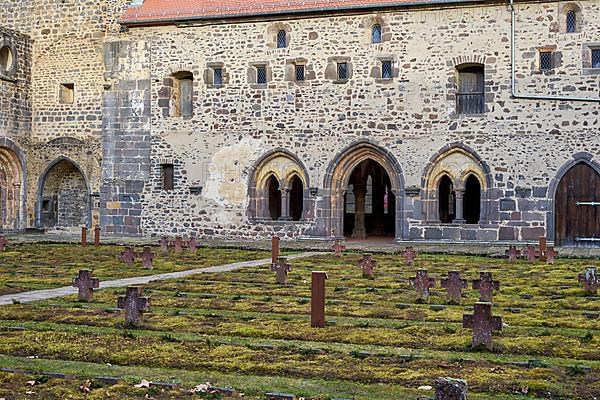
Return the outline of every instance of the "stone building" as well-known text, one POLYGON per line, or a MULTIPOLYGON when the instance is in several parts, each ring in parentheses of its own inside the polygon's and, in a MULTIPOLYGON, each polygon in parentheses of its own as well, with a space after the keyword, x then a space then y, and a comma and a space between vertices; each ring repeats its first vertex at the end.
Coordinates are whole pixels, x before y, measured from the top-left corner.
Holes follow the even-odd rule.
POLYGON ((200 237, 265 238, 275 234, 289 238, 328 239, 333 236, 363 239, 386 237, 400 241, 533 241, 542 235, 563 246, 600 244, 600 1, 431 1, 331 0, 249 2, 216 0, 24 1, 9 0, 0 21, 0 139, 2 229, 69 228, 98 222, 106 233, 143 235, 186 234, 200 237))

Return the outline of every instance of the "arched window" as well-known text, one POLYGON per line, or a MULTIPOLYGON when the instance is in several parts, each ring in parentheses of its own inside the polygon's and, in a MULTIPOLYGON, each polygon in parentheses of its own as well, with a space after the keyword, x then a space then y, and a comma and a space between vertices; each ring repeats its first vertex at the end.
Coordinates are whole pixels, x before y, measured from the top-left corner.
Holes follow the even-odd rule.
POLYGON ((441 179, 439 183, 438 190, 438 196, 439 218, 442 223, 451 223, 455 218, 455 209, 456 199, 453 184, 451 180, 448 176, 444 175, 441 179))
POLYGON ((374 24, 372 27, 372 43, 376 44, 377 43, 381 43, 382 41, 382 29, 380 24, 374 24))
POLYGON ((566 15, 566 32, 569 33, 575 33, 577 29, 577 19, 576 12, 573 10, 569 10, 566 15))
POLYGON ((304 187, 301 179, 297 176, 295 174, 291 181, 290 189, 289 208, 289 214, 292 220, 297 221, 301 220, 303 212, 304 192, 304 187))
POLYGON ((268 190, 268 203, 269 215, 272 220, 277 220, 281 215, 281 194, 279 186, 279 182, 275 176, 271 176, 268 180, 267 186, 268 190))
POLYGON ((279 30, 277 33, 277 48, 286 48, 288 44, 287 41, 287 34, 285 30, 279 30))
POLYGON ((485 92, 484 65, 468 65, 457 68, 458 76, 458 86, 456 96, 456 108, 457 114, 480 114, 485 113, 485 92))
POLYGON ((463 216, 467 224, 478 224, 480 219, 480 215, 481 185, 478 179, 473 175, 469 175, 466 181, 465 186, 463 209, 463 216))

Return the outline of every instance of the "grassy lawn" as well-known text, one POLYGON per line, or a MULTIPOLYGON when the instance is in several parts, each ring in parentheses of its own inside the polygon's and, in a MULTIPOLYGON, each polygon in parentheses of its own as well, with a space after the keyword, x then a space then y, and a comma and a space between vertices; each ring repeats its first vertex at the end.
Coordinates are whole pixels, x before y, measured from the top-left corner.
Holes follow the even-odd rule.
MULTIPOLYGON (((267 266, 222 274, 205 274, 147 285, 145 294, 151 297, 151 311, 144 315, 144 325, 136 330, 122 328, 123 315, 115 311, 116 297, 125 289, 108 289, 97 292, 93 303, 79 303, 73 296, 36 303, 0 307, 0 367, 25 370, 28 374, 0 373, 0 397, 52 399, 84 398, 80 387, 86 379, 92 379, 91 392, 85 398, 143 399, 221 398, 187 394, 188 389, 206 381, 218 386, 231 386, 244 393, 246 399, 264 399, 264 392, 286 392, 309 398, 413 399, 420 395, 434 396, 432 391, 420 387, 432 384, 436 376, 458 377, 468 380, 471 399, 595 399, 600 395, 600 319, 591 318, 583 312, 600 312, 600 299, 584 295, 576 280, 590 260, 558 260, 554 266, 527 263, 509 264, 503 260, 478 257, 420 255, 416 267, 404 267, 400 256, 376 255, 379 266, 374 279, 363 278, 357 264, 360 255, 348 253, 341 259, 329 255, 293 261, 288 286, 277 286, 274 275, 267 266), (472 289, 464 290, 463 305, 446 305, 439 279, 452 269, 460 270, 463 278, 475 279, 484 265, 502 285, 494 298, 494 314, 504 316, 504 331, 494 334, 495 351, 475 351, 470 348, 471 331, 462 328, 462 315, 470 311, 479 294, 472 289), (327 328, 310 328, 310 271, 327 270, 327 328), (407 280, 422 266, 437 280, 429 304, 417 303, 407 280), (142 379, 179 384, 175 390, 132 387, 142 379), (92 378, 109 375, 122 378, 117 385, 104 384, 92 378), (72 376, 69 380, 46 378, 42 372, 61 372, 72 376), (40 382, 30 387, 25 383, 32 380, 40 382)), ((118 249, 89 258, 91 264, 102 264, 96 275, 110 274, 109 266, 118 249)), ((214 250, 214 258, 227 258, 225 250, 214 250)), ((24 285, 39 279, 30 274, 24 285)), ((249 259, 265 257, 264 253, 254 253, 249 259)), ((181 260, 165 260, 179 265, 181 260)), ((190 257, 189 265, 199 262, 190 257)))

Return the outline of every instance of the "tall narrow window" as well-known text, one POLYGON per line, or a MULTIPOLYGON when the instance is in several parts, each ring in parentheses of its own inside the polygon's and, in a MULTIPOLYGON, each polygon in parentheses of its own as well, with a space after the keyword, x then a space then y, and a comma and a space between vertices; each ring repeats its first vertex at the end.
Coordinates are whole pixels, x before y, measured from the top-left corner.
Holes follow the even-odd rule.
POLYGON ((256 80, 257 84, 262 85, 266 85, 267 83, 267 70, 266 66, 262 65, 258 66, 256 66, 256 80))
POLYGON ((392 61, 388 60, 386 60, 381 62, 381 78, 384 79, 392 79, 393 75, 392 66, 392 61))
POLYGON ((442 223, 450 223, 454 220, 455 216, 455 193, 453 187, 452 181, 449 177, 445 175, 440 181, 438 189, 438 196, 439 218, 442 223))
POLYGON ((467 179, 465 185, 465 189, 463 205, 463 216, 467 224, 478 224, 480 219, 480 210, 481 188, 480 182, 474 175, 470 175, 467 179))
POLYGON ((354 186, 353 184, 349 184, 345 196, 345 213, 350 214, 354 214, 355 212, 356 205, 356 201, 354 193, 354 186))
POLYGON ((480 114, 485 113, 485 92, 484 69, 483 65, 477 65, 475 66, 468 66, 458 69, 458 91, 456 95, 457 114, 480 114))
POLYGON ((162 190, 166 190, 169 191, 174 189, 174 165, 172 164, 162 164, 161 167, 161 172, 162 190))
POLYGON ((223 85, 223 69, 218 67, 213 69, 213 85, 219 87, 223 85))
POLYGON ((338 80, 342 81, 348 79, 348 65, 346 62, 342 62, 337 64, 337 70, 338 80))
POLYGON ((574 33, 576 32, 577 24, 577 19, 575 10, 571 10, 567 12, 566 17, 566 32, 569 33, 574 33))
POLYGON ((281 216, 281 192, 279 186, 279 182, 275 176, 271 176, 268 181, 267 187, 268 191, 268 205, 269 215, 272 220, 278 220, 281 216))
POLYGON ((295 65, 295 77, 296 81, 301 82, 305 81, 305 66, 302 64, 299 64, 295 65))
POLYGON ((382 29, 380 24, 374 24, 372 27, 372 43, 376 44, 377 43, 381 43, 382 39, 382 29))
POLYGON ((189 72, 180 72, 173 75, 174 81, 172 96, 172 106, 175 108, 171 114, 172 116, 191 117, 193 114, 193 75, 189 72))
POLYGON ((285 30, 279 30, 277 33, 277 48, 286 48, 287 46, 287 34, 285 30))
POLYGON ((600 68, 600 49, 592 49, 591 52, 591 62, 592 68, 600 68))
POLYGON ((552 54, 552 52, 548 51, 541 51, 539 54, 539 66, 541 71, 549 71, 553 69, 552 54))
POLYGON ((367 179, 366 185, 365 204, 365 213, 368 214, 372 214, 373 212, 373 179, 371 175, 369 175, 367 179))
POLYGON ((298 176, 294 176, 292 180, 290 194, 289 208, 290 206, 289 214, 293 221, 297 221, 301 220, 303 212, 304 189, 303 184, 301 180, 298 176))

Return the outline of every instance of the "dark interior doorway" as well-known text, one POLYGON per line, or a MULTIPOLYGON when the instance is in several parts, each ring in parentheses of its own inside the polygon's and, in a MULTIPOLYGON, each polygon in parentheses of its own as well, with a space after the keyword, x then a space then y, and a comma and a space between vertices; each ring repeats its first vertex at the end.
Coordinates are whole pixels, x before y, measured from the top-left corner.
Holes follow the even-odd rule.
POLYGON ((268 181, 268 185, 269 205, 269 215, 272 220, 278 220, 281 216, 281 194, 279 186, 279 182, 275 176, 271 176, 268 181))
POLYGON ((302 218, 303 210, 303 205, 304 189, 303 184, 301 180, 298 176, 294 176, 291 182, 290 197, 290 216, 293 221, 298 221, 302 218))
POLYGON ((440 221, 443 223, 452 223, 455 218, 456 212, 456 199, 452 181, 448 176, 444 175, 439 182, 438 191, 439 215, 440 221))
POLYGON ((465 184, 465 188, 463 208, 463 215, 467 224, 478 224, 480 219, 481 203, 480 205, 481 195, 481 186, 479 180, 474 175, 470 175, 467 179, 465 184))

